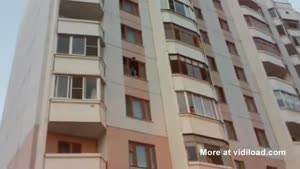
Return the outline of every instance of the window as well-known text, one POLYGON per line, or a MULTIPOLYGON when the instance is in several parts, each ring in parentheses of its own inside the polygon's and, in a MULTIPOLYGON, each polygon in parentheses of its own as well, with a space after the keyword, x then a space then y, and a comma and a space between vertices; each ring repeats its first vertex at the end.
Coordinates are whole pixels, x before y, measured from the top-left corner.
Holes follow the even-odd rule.
POLYGON ((171 70, 173 74, 181 74, 186 75, 195 79, 200 80, 206 81, 210 83, 211 83, 211 80, 208 68, 205 64, 198 61, 196 61, 180 55, 172 54, 170 57, 171 70))
POLYGON ((197 150, 196 151, 196 146, 186 146, 186 150, 188 157, 188 161, 198 161, 197 150))
POLYGON ((143 144, 134 142, 129 142, 129 159, 130 167, 139 168, 152 169, 156 169, 157 167, 156 162, 155 147, 152 145, 143 144))
POLYGON ((203 42, 207 44, 210 44, 210 42, 208 34, 206 31, 200 30, 200 32, 203 42))
POLYGON ((260 50, 267 52, 276 56, 281 56, 279 49, 277 45, 278 44, 274 44, 263 39, 256 37, 253 38, 257 49, 260 50))
POLYGON ((291 42, 290 44, 286 44, 285 47, 287 51, 290 56, 295 55, 299 54, 298 53, 297 49, 295 47, 291 42))
POLYGON ((217 72, 218 71, 216 63, 214 58, 210 56, 207 56, 208 62, 208 63, 210 70, 217 72))
MULTIPOLYGON (((217 154, 213 155, 206 156, 206 161, 209 163, 220 165, 224 165, 223 163, 222 156, 220 155, 215 155, 217 154)), ((206 151, 220 151, 220 148, 216 146, 206 144, 206 145, 203 146, 208 150, 206 151)))
POLYGON ((188 112, 196 115, 217 119, 217 111, 216 107, 215 102, 213 99, 203 96, 189 92, 175 92, 177 93, 177 97, 179 109, 180 113, 188 113, 188 112))
POLYGON ((234 160, 234 163, 235 169, 246 169, 244 161, 242 161, 234 160))
POLYGON ((276 25, 276 28, 280 36, 282 36, 286 35, 286 33, 282 25, 278 25, 277 27, 276 25))
POLYGON ((237 140, 237 137, 233 123, 234 122, 228 121, 225 120, 224 122, 226 131, 227 133, 228 138, 231 140, 237 140))
POLYGON ((255 102, 253 98, 253 97, 248 96, 244 95, 244 99, 245 101, 249 112, 257 112, 257 110, 255 102))
POLYGON ((286 122, 286 125, 289 132, 291 138, 293 142, 300 142, 300 135, 299 130, 300 124, 295 122, 286 122))
POLYGON ((175 0, 169 0, 169 5, 170 9, 180 15, 191 18, 193 17, 191 16, 193 11, 190 6, 187 5, 179 1, 175 0))
POLYGON ((125 25, 121 25, 122 39, 128 42, 138 45, 142 46, 142 35, 141 31, 134 29, 125 25))
POLYGON ((97 86, 97 82, 99 78, 93 77, 74 76, 62 75, 57 75, 56 77, 55 88, 55 92, 54 96, 58 98, 80 99, 84 99, 95 100, 98 98, 97 93, 98 88, 97 86))
POLYGON ((298 96, 293 94, 288 93, 283 91, 275 90, 274 93, 278 104, 281 109, 286 109, 288 110, 300 112, 300 100, 298 96))
POLYGON ((164 26, 166 35, 166 39, 171 39, 180 41, 184 43, 198 48, 202 48, 200 39, 199 35, 195 32, 188 30, 187 29, 174 24, 169 23, 165 23, 164 26))
POLYGON ((133 15, 139 16, 139 13, 138 4, 130 0, 120 0, 120 9, 124 11, 133 15))
POLYGON ((218 98, 218 102, 221 103, 226 103, 226 100, 223 88, 221 87, 215 86, 216 93, 218 98))
POLYGON ((267 166, 266 169, 277 169, 277 167, 269 166, 267 166))
POLYGON ((237 78, 242 81, 247 82, 247 79, 243 69, 239 67, 234 66, 234 67, 236 74, 237 78))
POLYGON ((63 141, 59 141, 58 144, 58 153, 81 153, 81 144, 67 142, 63 141))
POLYGON ((228 24, 227 21, 220 18, 219 17, 219 22, 222 29, 226 31, 230 32, 230 29, 228 24))
POLYGON ((298 29, 299 27, 299 21, 295 20, 284 20, 285 24, 287 27, 287 28, 292 29, 298 29))
POLYGON ((269 12, 272 18, 276 18, 277 16, 276 9, 272 8, 268 10, 270 11, 269 12))
POLYGON ((298 46, 300 46, 300 37, 292 37, 295 45, 298 46))
POLYGON ((221 10, 223 10, 222 5, 220 0, 213 0, 214 5, 216 9, 221 10))
POLYGON ((203 20, 204 19, 202 14, 202 10, 199 8, 194 7, 194 9, 196 17, 197 18, 201 20, 203 20))
POLYGON ((189 161, 201 161, 201 162, 213 164, 227 166, 232 166, 232 161, 230 156, 222 155, 223 150, 228 150, 229 146, 227 142, 221 140, 205 137, 198 135, 188 134, 183 135, 185 142, 185 146, 187 153, 187 157, 189 161), (206 156, 200 153, 200 149, 201 150, 221 151, 221 155, 208 155, 206 156))
POLYGON ((227 41, 226 42, 227 46, 230 53, 234 55, 238 55, 238 53, 234 43, 227 41))
POLYGON ((98 48, 99 46, 98 41, 98 37, 90 36, 69 35, 62 34, 58 34, 57 51, 58 54, 68 54, 73 55, 92 56, 98 56, 98 48))
POLYGON ((136 58, 131 58, 123 57, 123 62, 124 74, 129 76, 141 79, 146 80, 146 72, 145 63, 140 62, 135 59, 136 58))
POLYGON ((259 145, 259 146, 263 147, 270 148, 266 135, 264 130, 256 128, 254 128, 255 132, 259 145))
POLYGON ((151 121, 151 114, 149 101, 141 99, 131 96, 126 95, 126 113, 128 117, 131 117, 142 120, 151 121))
POLYGON ((245 19, 248 25, 248 26, 257 28, 261 31, 266 32, 264 33, 269 33, 270 35, 271 31, 268 24, 266 24, 266 23, 259 20, 254 17, 249 15, 245 15, 245 19))

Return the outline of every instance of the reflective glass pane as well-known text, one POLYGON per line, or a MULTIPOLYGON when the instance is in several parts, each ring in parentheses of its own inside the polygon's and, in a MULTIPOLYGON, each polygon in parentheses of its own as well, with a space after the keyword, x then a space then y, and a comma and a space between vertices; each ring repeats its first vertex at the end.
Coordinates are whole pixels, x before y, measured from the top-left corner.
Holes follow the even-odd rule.
POLYGON ((68 76, 57 76, 56 88, 56 92, 55 97, 64 97, 64 98, 68 97, 68 76))
POLYGON ((147 159, 146 150, 144 146, 137 145, 136 148, 137 159, 137 163, 138 167, 143 168, 148 168, 148 163, 147 159))
POLYGON ((88 99, 97 99, 97 79, 95 78, 86 78, 85 81, 85 98, 88 99))
POLYGON ((69 54, 69 45, 70 41, 69 38, 70 40, 69 36, 65 35, 60 35, 58 36, 57 49, 57 53, 65 54, 69 54))
POLYGON ((132 102, 133 106, 133 113, 134 117, 141 119, 143 119, 142 102, 141 104, 141 102, 137 100, 133 100, 132 102))
POLYGON ((72 50, 72 54, 78 54, 83 55, 85 50, 85 41, 84 37, 76 36, 78 37, 74 36, 73 39, 72 50))

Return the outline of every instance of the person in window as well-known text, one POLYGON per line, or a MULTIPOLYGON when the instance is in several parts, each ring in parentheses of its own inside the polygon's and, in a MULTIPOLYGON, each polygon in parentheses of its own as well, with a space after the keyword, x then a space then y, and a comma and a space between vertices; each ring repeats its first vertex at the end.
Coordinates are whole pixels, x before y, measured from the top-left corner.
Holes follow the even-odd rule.
POLYGON ((133 57, 131 61, 130 59, 130 70, 131 76, 136 77, 138 77, 138 63, 135 59, 135 57, 133 57))
POLYGON ((190 109, 191 113, 195 113, 195 109, 194 106, 190 106, 190 109))

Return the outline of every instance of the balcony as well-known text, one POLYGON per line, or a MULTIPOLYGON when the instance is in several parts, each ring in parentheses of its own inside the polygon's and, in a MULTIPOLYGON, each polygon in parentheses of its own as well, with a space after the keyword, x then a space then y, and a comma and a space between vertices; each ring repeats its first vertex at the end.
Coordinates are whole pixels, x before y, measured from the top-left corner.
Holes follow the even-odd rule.
POLYGON ((102 40, 104 36, 104 31, 100 23, 100 21, 85 20, 79 19, 63 18, 59 18, 58 21, 58 33, 65 34, 69 34, 93 36, 99 36, 102 40))
POLYGON ((259 5, 255 2, 251 0, 239 0, 239 3, 243 12, 245 15, 249 15, 254 17, 262 21, 264 21, 264 19, 262 11, 259 5))
POLYGON ((79 75, 79 74, 95 76, 99 76, 100 75, 103 79, 105 76, 105 64, 102 57, 96 57, 68 55, 58 54, 60 55, 55 55, 54 66, 54 73, 57 74, 75 74, 79 75), (81 66, 84 65, 86 66, 81 66))
POLYGON ((273 90, 277 90, 284 91, 291 94, 297 95, 297 93, 293 86, 292 85, 292 84, 287 81, 274 77, 269 77, 269 82, 271 85, 273 89, 273 90))
POLYGON ((193 19, 179 14, 171 10, 162 10, 162 18, 164 23, 174 23, 190 30, 196 32, 198 32, 198 29, 196 24, 196 20, 193 19))
POLYGON ((203 63, 207 63, 207 62, 204 55, 203 50, 201 48, 197 48, 193 46, 189 45, 178 40, 168 39, 167 38, 168 53, 176 53, 180 54, 184 56, 189 56, 190 58, 203 63))
POLYGON ((213 138, 224 140, 226 140, 225 132, 223 126, 222 122, 218 120, 208 118, 197 115, 185 113, 183 114, 179 114, 180 119, 181 123, 181 128, 183 133, 188 134, 194 133, 195 134, 213 138))
POLYGON ((62 18, 68 18, 86 20, 101 21, 103 13, 104 5, 104 0, 62 0, 60 4, 59 17, 62 18))
POLYGON ((106 164, 105 160, 101 157, 101 155, 97 153, 92 153, 94 154, 46 154, 45 157, 44 169, 67 169, 65 168, 72 169, 106 169, 106 164))
POLYGON ((258 50, 259 55, 262 62, 264 62, 264 64, 265 68, 274 72, 277 70, 273 70, 271 69, 277 68, 281 69, 285 69, 285 66, 281 58, 281 57, 275 55, 266 51, 260 50, 258 50))
POLYGON ((50 104, 49 123, 48 128, 49 132, 74 136, 90 138, 97 138, 105 131, 106 127, 106 118, 105 114, 106 110, 105 106, 99 101, 76 100, 58 99, 51 99, 50 104))

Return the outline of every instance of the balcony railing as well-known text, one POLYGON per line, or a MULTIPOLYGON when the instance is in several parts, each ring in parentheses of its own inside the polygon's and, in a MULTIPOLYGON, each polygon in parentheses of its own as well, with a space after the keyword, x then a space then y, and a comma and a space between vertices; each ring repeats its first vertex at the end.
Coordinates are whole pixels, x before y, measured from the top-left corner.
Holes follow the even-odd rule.
POLYGON ((246 6, 261 14, 262 15, 263 15, 262 11, 259 5, 255 2, 251 0, 239 0, 240 7, 241 6, 246 6))
POLYGON ((96 153, 94 154, 46 154, 45 157, 45 165, 44 169, 88 169, 106 169, 106 163, 105 161, 100 154, 96 153))

